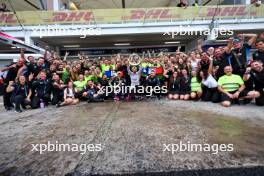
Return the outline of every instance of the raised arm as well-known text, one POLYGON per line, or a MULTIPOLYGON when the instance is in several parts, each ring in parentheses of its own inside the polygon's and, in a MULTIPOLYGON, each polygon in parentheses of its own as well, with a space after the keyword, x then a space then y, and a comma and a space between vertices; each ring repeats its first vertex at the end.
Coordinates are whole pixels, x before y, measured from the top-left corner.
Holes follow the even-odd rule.
POLYGON ((127 70, 129 75, 132 73, 130 69, 130 64, 127 65, 127 70))
POLYGON ((22 58, 25 63, 26 61, 24 53, 25 49, 23 48, 20 49, 20 54, 21 60, 22 58))
POLYGON ((249 46, 253 46, 255 43, 257 38, 257 34, 249 33, 251 34, 238 34, 238 37, 243 38, 241 39, 248 38, 249 38, 248 42, 247 42, 249 46))
POLYGON ((0 70, 2 72, 4 72, 12 68, 16 67, 16 64, 13 64, 0 70))
POLYGON ((197 42, 197 49, 199 53, 202 53, 203 52, 202 48, 203 40, 201 39, 200 38, 197 42))
POLYGON ((62 60, 66 61, 67 59, 67 55, 68 57, 69 53, 70 52, 66 51, 64 57, 64 59, 62 60))
POLYGON ((213 73, 213 58, 209 57, 211 58, 209 58, 210 62, 208 70, 208 73, 212 75, 213 73))
POLYGON ((227 46, 225 52, 228 54, 230 54, 232 50, 233 46, 233 38, 229 38, 227 46))
POLYGON ((22 75, 24 70, 26 67, 25 63, 23 66, 19 68, 17 74, 16 79, 20 78, 18 77, 22 75))
POLYGON ((47 60, 48 54, 49 46, 45 46, 45 48, 44 59, 47 60))
POLYGON ((180 53, 181 46, 178 46, 177 51, 176 49, 176 54, 180 53))

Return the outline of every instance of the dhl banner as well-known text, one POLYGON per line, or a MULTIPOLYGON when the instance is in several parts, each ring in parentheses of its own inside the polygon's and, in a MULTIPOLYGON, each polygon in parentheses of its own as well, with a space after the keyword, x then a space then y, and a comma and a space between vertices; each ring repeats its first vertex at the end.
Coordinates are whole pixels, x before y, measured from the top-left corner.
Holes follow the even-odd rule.
POLYGON ((133 22, 140 22, 182 20, 187 20, 212 19, 212 17, 224 19, 229 18, 233 18, 264 17, 264 4, 258 7, 252 5, 248 6, 217 6, 219 7, 211 6, 193 7, 189 7, 185 9, 176 7, 166 8, 148 8, 126 9, 94 9, 90 10, 68 11, 18 11, 17 16, 11 12, 4 13, 0 13, 0 26, 19 25, 20 22, 23 25, 36 25, 59 24, 87 24, 92 23, 101 24, 110 23, 133 22))

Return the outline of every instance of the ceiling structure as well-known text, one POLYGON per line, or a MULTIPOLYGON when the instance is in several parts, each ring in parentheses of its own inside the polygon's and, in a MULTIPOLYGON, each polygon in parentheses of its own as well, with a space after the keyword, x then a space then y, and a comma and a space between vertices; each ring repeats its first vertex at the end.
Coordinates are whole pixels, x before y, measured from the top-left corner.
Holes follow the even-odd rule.
MULTIPOLYGON (((61 50, 76 49, 83 49, 94 48, 98 49, 109 48, 124 48, 139 47, 137 48, 146 47, 153 47, 158 46, 156 47, 165 46, 180 46, 178 45, 184 46, 191 41, 195 41, 199 36, 192 35, 178 36, 173 40, 170 35, 162 35, 162 33, 157 33, 155 34, 148 34, 118 35, 90 36, 85 37, 87 38, 71 37, 72 36, 64 37, 54 37, 32 38, 35 45, 42 47, 46 45, 55 46, 61 50), (119 44, 126 43, 130 44, 127 46, 116 46, 117 42, 119 44), (176 44, 165 44, 165 42, 180 42, 176 44), (68 47, 73 46, 75 47, 68 47)), ((0 48, 0 53, 14 53, 20 50, 15 48, 8 45, 1 43, 0 48)), ((226 40, 228 36, 219 36, 218 40, 226 40)), ((252 31, 236 31, 236 33, 247 33, 252 31)), ((256 30, 255 33, 259 34, 264 32, 260 30, 256 30)))
POLYGON ((174 41, 180 42, 180 44, 185 44, 187 39, 188 41, 193 40, 197 38, 199 36, 177 36, 177 39, 172 39, 171 36, 167 35, 166 36, 161 33, 159 34, 147 34, 141 35, 143 34, 137 35, 136 34, 130 35, 114 35, 104 36, 87 36, 86 38, 72 37, 51 37, 39 38, 35 38, 35 41, 39 41, 47 43, 49 43, 55 46, 59 46, 61 49, 65 49, 64 45, 65 46, 72 45, 79 45, 78 49, 79 48, 90 48, 111 47, 116 47, 115 44, 124 43, 129 43, 129 47, 138 46, 157 46, 164 45, 166 41, 167 42, 174 41))
MULTIPOLYGON (((161 33, 157 33, 155 34, 142 34, 120 35, 115 35, 93 36, 87 36, 86 38, 72 37, 51 37, 37 38, 33 38, 33 39, 37 45, 38 41, 42 43, 47 43, 51 45, 56 46, 63 50, 67 50, 68 47, 64 47, 67 46, 74 45, 78 45, 77 49, 80 48, 119 48, 115 44, 129 43, 129 46, 121 46, 124 47, 136 47, 159 46, 166 46, 165 42, 180 42, 176 44, 167 44, 170 45, 179 45, 184 46, 190 42, 202 37, 197 35, 186 35, 182 36, 178 35, 174 39, 169 35, 164 35, 161 33)), ((228 36, 219 36, 217 40, 224 40, 228 39, 228 36)), ((247 33, 251 31, 237 31, 234 33, 247 33)), ((258 34, 262 33, 264 31, 258 30, 253 31, 258 34)))

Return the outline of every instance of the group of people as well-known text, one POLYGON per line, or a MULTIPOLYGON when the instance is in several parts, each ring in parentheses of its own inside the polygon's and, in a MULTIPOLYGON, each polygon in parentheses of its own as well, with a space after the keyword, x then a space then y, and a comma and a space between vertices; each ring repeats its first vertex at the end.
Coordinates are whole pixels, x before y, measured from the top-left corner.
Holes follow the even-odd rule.
POLYGON ((79 54, 79 59, 71 61, 67 58, 69 54, 67 51, 64 57, 60 57, 57 52, 49 52, 49 48, 46 46, 44 56, 37 59, 32 56, 24 57, 24 49, 21 49, 21 56, 16 63, 11 64, 1 70, 4 81, 4 93, 3 98, 5 109, 10 110, 14 108, 18 112, 30 107, 33 109, 50 105, 61 106, 78 104, 80 101, 95 102, 101 102, 107 99, 118 101, 124 100, 129 101, 137 96, 145 96, 137 94, 129 94, 123 95, 114 93, 107 95, 99 91, 101 87, 121 85, 125 85, 134 87, 139 86, 166 86, 167 90, 167 94, 155 94, 158 98, 166 97, 171 100, 181 100, 210 101, 214 103, 219 103, 228 108, 232 103, 241 104, 247 104, 253 101, 260 106, 264 106, 264 71, 263 67, 264 59, 264 39, 263 35, 259 36, 255 34, 240 34, 235 37, 229 39, 227 46, 217 47, 202 48, 202 40, 199 41, 195 50, 187 54, 182 52, 178 49, 174 54, 143 52, 137 58, 139 64, 132 64, 129 55, 124 55, 118 54, 108 58, 103 57, 98 59, 87 58, 84 54, 79 54), (251 48, 256 48, 256 51, 252 53, 251 48))

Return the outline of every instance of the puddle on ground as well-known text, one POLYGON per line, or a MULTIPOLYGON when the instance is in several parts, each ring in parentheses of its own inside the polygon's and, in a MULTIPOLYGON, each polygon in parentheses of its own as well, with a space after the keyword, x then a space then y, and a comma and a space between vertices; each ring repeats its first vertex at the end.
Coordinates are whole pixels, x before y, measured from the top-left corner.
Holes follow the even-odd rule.
POLYGON ((237 158, 244 157, 251 157, 251 160, 259 160, 264 165, 264 122, 260 122, 257 124, 248 119, 240 119, 236 117, 213 114, 200 112, 191 111, 193 112, 186 112, 186 117, 197 120, 200 124, 201 123, 203 128, 209 136, 209 142, 211 143, 226 144, 231 143, 229 144, 234 144, 234 151, 232 155, 237 158))

